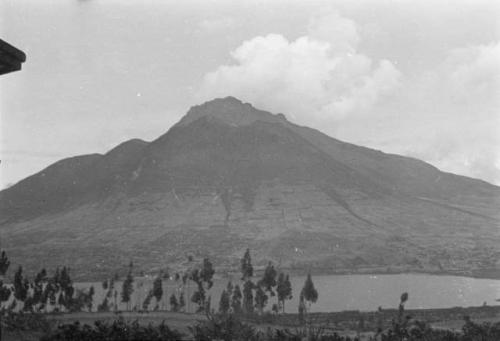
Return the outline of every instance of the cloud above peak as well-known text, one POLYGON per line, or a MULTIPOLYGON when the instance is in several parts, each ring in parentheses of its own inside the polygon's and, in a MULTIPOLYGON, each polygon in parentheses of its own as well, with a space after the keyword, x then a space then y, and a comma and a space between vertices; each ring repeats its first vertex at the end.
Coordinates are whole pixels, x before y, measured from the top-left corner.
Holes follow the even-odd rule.
MULTIPOLYGON (((444 51, 433 63, 426 63, 419 58, 427 51, 417 53, 414 59, 402 59, 401 70, 391 61, 382 57, 375 58, 359 50, 367 37, 366 25, 361 27, 354 21, 334 11, 327 11, 311 18, 302 35, 294 39, 275 33, 254 37, 243 42, 231 52, 232 62, 218 67, 205 75, 197 93, 198 101, 209 100, 216 97, 235 96, 260 108, 276 113, 285 113, 293 122, 313 127, 343 140, 394 153, 417 157, 433 164, 443 170, 474 177, 500 184, 500 43, 496 41, 486 44, 456 46, 444 51)), ((379 28, 374 23, 370 28, 379 28)))
POLYGON ((354 53, 357 46, 360 40, 356 23, 353 20, 340 16, 338 12, 331 10, 322 15, 313 17, 308 26, 308 36, 313 39, 330 43, 330 50, 339 53, 345 52, 354 53))
POLYGON ((205 76, 198 93, 200 101, 231 94, 257 106, 275 112, 283 112, 291 116, 295 122, 314 126, 323 124, 325 119, 333 122, 358 111, 368 109, 382 97, 390 93, 399 85, 400 73, 389 60, 374 61, 367 56, 355 51, 360 40, 356 23, 341 16, 334 10, 311 19, 306 34, 294 40, 290 40, 280 34, 271 34, 255 37, 244 42, 230 53, 234 63, 229 65, 222 65, 205 76))
POLYGON ((419 96, 428 100, 414 101, 418 116, 422 122, 428 122, 439 128, 439 133, 421 144, 412 148, 419 155, 443 169, 456 173, 463 174, 483 179, 500 185, 500 42, 496 42, 485 45, 476 45, 452 49, 444 61, 433 70, 429 72, 424 86, 418 90, 419 96))

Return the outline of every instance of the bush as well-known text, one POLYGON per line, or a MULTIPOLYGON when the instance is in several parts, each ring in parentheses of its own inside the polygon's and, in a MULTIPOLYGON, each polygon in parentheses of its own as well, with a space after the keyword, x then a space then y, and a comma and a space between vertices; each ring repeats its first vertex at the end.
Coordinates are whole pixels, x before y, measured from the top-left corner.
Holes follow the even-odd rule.
POLYGON ((175 330, 170 329, 164 322, 157 326, 150 324, 146 326, 140 325, 137 320, 133 322, 126 322, 121 318, 110 324, 101 321, 97 321, 91 326, 77 322, 70 324, 65 324, 61 325, 54 331, 47 333, 41 337, 40 341, 63 341, 67 340, 78 341, 98 341, 123 340, 136 341, 143 340, 164 341, 177 340, 181 339, 182 334, 175 330))
POLYGON ((220 340, 227 341, 262 340, 254 327, 244 323, 234 315, 220 314, 214 314, 212 315, 207 315, 208 320, 204 321, 200 321, 194 326, 189 328, 190 332, 192 333, 195 340, 220 340))
POLYGON ((408 298, 408 294, 404 293, 401 297, 401 301, 397 318, 393 322, 391 328, 384 332, 378 335, 380 340, 385 341, 402 341, 400 340, 412 341, 496 341, 500 340, 500 322, 493 324, 488 323, 478 324, 471 321, 469 317, 464 317, 465 323, 462 329, 462 334, 447 330, 439 330, 433 329, 425 323, 420 321, 412 321, 410 316, 404 316, 404 304, 408 298))
POLYGON ((16 312, 6 310, 1 312, 2 315, 1 322, 4 327, 6 331, 41 331, 45 332, 51 330, 51 323, 40 313, 22 312, 24 311, 16 312))

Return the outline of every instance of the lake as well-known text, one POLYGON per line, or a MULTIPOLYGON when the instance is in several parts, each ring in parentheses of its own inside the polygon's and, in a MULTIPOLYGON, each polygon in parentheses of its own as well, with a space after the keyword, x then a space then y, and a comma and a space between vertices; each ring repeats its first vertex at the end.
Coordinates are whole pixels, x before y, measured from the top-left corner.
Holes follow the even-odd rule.
MULTIPOLYGON (((409 299, 406 305, 407 309, 428 308, 439 308, 479 306, 485 302, 489 305, 500 304, 495 300, 500 299, 500 280, 483 279, 455 276, 447 276, 423 274, 393 274, 389 275, 324 275, 313 276, 313 281, 319 294, 318 302, 312 305, 311 310, 315 312, 324 312, 350 310, 373 311, 379 307, 386 308, 397 308, 400 295, 404 292, 409 292, 409 299)), ((193 283, 183 287, 181 282, 169 281, 164 280, 163 285, 164 293, 160 308, 169 308, 168 299, 174 292, 178 297, 183 290, 188 304, 187 311, 192 312, 196 306, 189 300, 196 287, 193 283)), ((152 286, 153 278, 136 278, 135 283, 135 290, 132 301, 133 305, 141 306, 148 291, 152 286)), ((306 276, 295 276, 291 278, 293 293, 293 299, 285 303, 285 312, 296 313, 299 295, 306 276)), ((212 307, 217 309, 220 294, 227 284, 228 279, 217 279, 209 293, 212 298, 212 307)), ((104 293, 101 283, 77 283, 75 287, 84 288, 94 285, 96 292, 94 308, 102 301, 104 293)), ((276 300, 274 296, 267 305, 268 310, 276 300)), ((116 288, 121 289, 121 282, 117 282, 116 288)), ((125 305, 119 303, 119 309, 124 309, 125 305)), ((234 277, 233 283, 237 282, 238 278, 234 277)))

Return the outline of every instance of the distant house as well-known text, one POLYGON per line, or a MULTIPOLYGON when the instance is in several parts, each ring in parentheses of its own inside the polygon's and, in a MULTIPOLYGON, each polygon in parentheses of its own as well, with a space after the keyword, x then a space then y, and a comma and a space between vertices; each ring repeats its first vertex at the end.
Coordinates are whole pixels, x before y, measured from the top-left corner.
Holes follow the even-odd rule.
POLYGON ((26 57, 25 53, 6 42, 0 39, 0 75, 16 71, 21 70, 21 65, 26 61, 26 57))

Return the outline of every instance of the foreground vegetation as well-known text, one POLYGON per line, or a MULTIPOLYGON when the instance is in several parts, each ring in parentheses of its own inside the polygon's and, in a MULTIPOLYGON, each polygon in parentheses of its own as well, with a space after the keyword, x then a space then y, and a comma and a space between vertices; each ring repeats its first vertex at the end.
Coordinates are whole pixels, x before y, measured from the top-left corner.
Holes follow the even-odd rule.
MULTIPOLYGON (((293 328, 286 328, 246 322, 245 317, 232 314, 209 314, 206 319, 194 323, 189 327, 187 332, 179 331, 169 327, 164 323, 143 325, 138 321, 127 321, 122 318, 109 322, 97 320, 92 324, 84 324, 77 322, 54 325, 42 315, 30 316, 28 323, 16 313, 9 317, 7 324, 11 323, 10 318, 17 319, 16 323, 23 322, 27 332, 38 331, 39 339, 43 341, 56 340, 90 340, 217 340, 254 340, 258 341, 271 340, 348 341, 380 341, 436 341, 440 340, 449 341, 500 341, 500 323, 493 324, 489 323, 477 324, 466 318, 462 331, 454 331, 434 329, 422 322, 409 320, 403 315, 401 321, 396 315, 391 327, 368 334, 347 336, 328 331, 328 326, 305 323, 293 328)), ((14 340, 22 340, 27 333, 23 334, 18 324, 14 340)))
MULTIPOLYGON (((186 330, 178 330, 169 326, 165 322, 144 324, 140 320, 130 321, 116 315, 111 321, 97 319, 94 323, 68 322, 57 322, 52 313, 75 313, 83 311, 92 312, 94 288, 75 290, 68 268, 57 269, 51 277, 43 268, 32 281, 23 276, 23 271, 20 266, 15 273, 12 285, 7 287, 0 279, 0 327, 17 340, 21 340, 31 333, 41 340, 178 340, 182 339, 207 340, 318 340, 348 341, 360 340, 399 341, 436 340, 461 341, 500 341, 500 323, 475 323, 467 316, 463 316, 464 322, 462 330, 458 331, 436 329, 407 313, 404 306, 409 298, 408 293, 402 293, 398 310, 392 310, 389 322, 387 312, 380 310, 366 322, 364 315, 357 314, 357 326, 350 325, 352 335, 339 335, 337 330, 329 325, 329 321, 317 319, 315 314, 310 313, 311 307, 320 297, 314 286, 312 275, 308 275, 299 296, 298 314, 284 314, 285 302, 293 297, 289 275, 277 272, 272 263, 268 264, 261 278, 255 282, 250 253, 248 249, 241 260, 242 290, 238 284, 229 283, 221 295, 218 308, 212 308, 208 292, 212 286, 215 271, 211 262, 207 258, 197 267, 184 274, 174 275, 184 285, 189 280, 195 283, 197 289, 189 299, 196 304, 200 319, 192 322, 186 330), (277 304, 273 304, 270 310, 265 310, 270 298, 277 297, 277 304)), ((126 310, 131 310, 131 295, 134 290, 133 265, 131 261, 120 291, 116 289, 117 277, 103 281, 103 287, 106 291, 103 301, 97 304, 97 310, 103 313, 113 311, 118 314, 118 300, 126 304, 126 310)), ((140 309, 133 309, 141 311, 159 310, 163 294, 161 273, 155 279, 140 309)), ((169 300, 171 311, 182 311, 186 303, 183 290, 178 298, 174 293, 169 300)), ((2 278, 11 264, 3 251, 0 257, 0 274, 2 278)))

